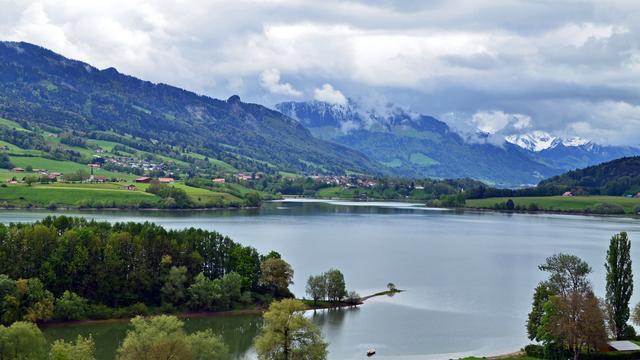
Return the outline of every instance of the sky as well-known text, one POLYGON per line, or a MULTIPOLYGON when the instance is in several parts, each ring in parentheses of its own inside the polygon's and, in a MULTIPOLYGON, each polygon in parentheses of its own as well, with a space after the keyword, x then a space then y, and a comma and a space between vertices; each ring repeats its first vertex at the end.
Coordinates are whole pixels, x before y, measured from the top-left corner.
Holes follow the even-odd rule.
POLYGON ((581 136, 603 144, 640 145, 640 4, 637 0, 575 1, 542 0, 522 1, 497 0, 367 1, 242 0, 224 1, 186 0, 160 1, 0 0, 0 39, 34 43, 101 68, 114 67, 121 72, 155 82, 162 82, 221 99, 237 94, 244 100, 270 106, 282 101, 320 100, 343 105, 351 98, 368 107, 384 107, 391 104, 442 119, 461 132, 484 131, 498 136, 542 130, 564 137, 581 136))

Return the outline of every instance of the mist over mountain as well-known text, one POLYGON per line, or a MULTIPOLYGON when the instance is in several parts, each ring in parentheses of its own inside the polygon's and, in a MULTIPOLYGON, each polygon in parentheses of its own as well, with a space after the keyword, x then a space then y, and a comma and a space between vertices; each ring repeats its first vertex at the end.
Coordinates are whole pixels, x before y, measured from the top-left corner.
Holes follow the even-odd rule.
POLYGON ((511 143, 501 147, 488 144, 468 142, 445 123, 433 117, 409 112, 391 105, 381 110, 362 109, 353 100, 345 105, 328 104, 324 102, 312 101, 310 102, 287 102, 276 105, 277 109, 308 127, 314 135, 326 140, 334 141, 362 152, 371 158, 388 166, 398 175, 418 177, 439 177, 444 178, 469 177, 495 184, 511 186, 538 183, 541 179, 563 172, 530 159, 527 153, 511 143))
POLYGON ((346 104, 332 104, 317 101, 301 102, 286 102, 276 105, 277 109, 297 120, 309 129, 315 136, 353 148, 392 168, 394 172, 405 176, 458 177, 470 177, 499 185, 512 186, 536 183, 544 178, 570 170, 600 163, 621 157, 640 154, 640 148, 598 145, 586 139, 576 138, 563 139, 540 131, 535 131, 526 134, 509 136, 496 146, 495 139, 489 140, 489 135, 478 130, 472 138, 459 134, 442 121, 430 116, 410 112, 391 104, 379 109, 364 109, 352 99, 346 104))

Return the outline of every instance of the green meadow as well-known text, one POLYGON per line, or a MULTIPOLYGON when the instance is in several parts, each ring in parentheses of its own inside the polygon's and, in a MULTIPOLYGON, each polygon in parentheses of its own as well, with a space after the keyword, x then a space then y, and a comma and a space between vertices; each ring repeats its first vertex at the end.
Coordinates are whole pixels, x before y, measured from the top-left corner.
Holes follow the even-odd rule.
POLYGON ((466 200, 466 206, 470 208, 480 208, 493 209, 495 204, 503 203, 511 198, 516 206, 528 207, 532 204, 536 204, 541 210, 552 211, 560 211, 583 212, 587 209, 599 204, 610 204, 622 206, 626 213, 633 213, 640 205, 640 199, 614 196, 577 196, 571 197, 552 196, 548 197, 516 197, 510 198, 504 197, 480 199, 472 199, 466 200))

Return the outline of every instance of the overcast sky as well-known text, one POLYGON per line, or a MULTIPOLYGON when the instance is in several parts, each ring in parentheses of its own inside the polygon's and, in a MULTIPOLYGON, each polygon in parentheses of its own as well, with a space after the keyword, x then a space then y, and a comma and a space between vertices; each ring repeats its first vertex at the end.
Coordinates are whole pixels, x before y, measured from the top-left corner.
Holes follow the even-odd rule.
POLYGON ((237 93, 245 100, 271 106, 279 101, 316 99, 342 104, 349 97, 376 107, 391 103, 440 118, 465 131, 475 127, 501 135, 541 129, 558 135, 587 137, 602 143, 640 145, 640 1, 570 1, 546 0, 526 1, 482 0, 391 1, 387 0, 347 1, 258 0, 90 1, 55 0, 44 1, 0 0, 0 39, 32 42, 101 68, 113 66, 122 72, 155 82, 163 82, 222 99, 237 93))

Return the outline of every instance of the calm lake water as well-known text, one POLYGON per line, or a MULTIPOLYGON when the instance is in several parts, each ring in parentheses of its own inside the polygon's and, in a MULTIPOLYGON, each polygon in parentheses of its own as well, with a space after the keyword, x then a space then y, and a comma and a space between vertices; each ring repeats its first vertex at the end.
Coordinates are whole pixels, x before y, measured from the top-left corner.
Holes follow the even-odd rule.
MULTIPOLYGON (((373 347, 379 351, 375 358, 394 359, 447 359, 470 355, 490 355, 515 351, 528 343, 524 326, 534 286, 545 276, 536 268, 546 257, 558 252, 567 252, 580 256, 591 264, 594 271, 591 278, 598 296, 604 296, 604 260, 609 239, 615 232, 628 231, 634 254, 640 254, 640 223, 639 219, 540 214, 536 215, 447 211, 410 206, 400 203, 372 203, 289 201, 265 204, 261 210, 198 212, 87 212, 65 213, 109 221, 152 221, 168 228, 198 227, 221 232, 244 244, 253 246, 262 252, 277 250, 294 267, 295 275, 294 294, 303 297, 306 278, 335 266, 344 272, 348 288, 364 295, 383 289, 389 281, 407 291, 391 298, 374 298, 358 309, 324 311, 309 315, 322 329, 329 343, 330 359, 362 359, 366 349, 373 347)), ((223 336, 237 358, 253 358, 251 343, 261 324, 259 316, 237 316, 187 320, 188 330, 211 328, 223 336)), ((111 359, 127 328, 126 322, 109 324, 47 329, 46 334, 51 339, 58 337, 72 339, 78 334, 93 333, 101 359, 111 359)), ((30 222, 55 213, 45 212, 0 211, 1 222, 30 222)), ((640 301, 640 296, 634 296, 633 303, 640 301)))

